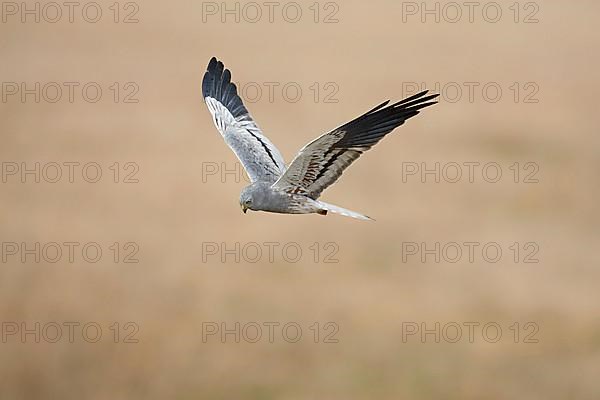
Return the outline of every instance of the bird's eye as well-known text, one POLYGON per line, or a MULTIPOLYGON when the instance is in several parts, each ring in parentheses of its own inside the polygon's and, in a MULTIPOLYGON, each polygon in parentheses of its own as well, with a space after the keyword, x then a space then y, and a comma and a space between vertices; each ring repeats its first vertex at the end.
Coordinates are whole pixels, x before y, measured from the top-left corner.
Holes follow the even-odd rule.
POLYGON ((246 201, 245 199, 245 204, 248 205, 252 204, 251 203, 251 199, 247 199, 246 201))

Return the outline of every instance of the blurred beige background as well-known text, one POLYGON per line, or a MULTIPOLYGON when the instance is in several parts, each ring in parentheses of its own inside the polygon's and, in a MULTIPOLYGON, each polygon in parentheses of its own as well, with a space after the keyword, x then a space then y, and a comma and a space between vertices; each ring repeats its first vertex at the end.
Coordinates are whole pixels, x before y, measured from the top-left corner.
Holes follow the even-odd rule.
POLYGON ((51 23, 55 11, 39 3, 40 22, 4 2, 0 36, 0 73, 5 97, 0 104, 1 158, 5 178, 0 191, 2 254, 0 269, 0 319, 2 323, 0 394, 1 399, 194 399, 198 398, 305 399, 600 399, 600 336, 598 272, 600 139, 598 133, 599 32, 594 20, 600 9, 594 1, 517 3, 501 2, 502 18, 494 24, 482 16, 482 2, 469 23, 467 7, 458 23, 446 3, 439 3, 439 23, 428 13, 423 23, 419 3, 390 1, 297 3, 303 14, 296 24, 285 20, 280 2, 269 23, 267 7, 258 2, 263 17, 253 24, 254 11, 239 4, 240 22, 231 14, 222 23, 223 4, 196 1, 117 3, 118 23, 113 2, 99 1, 102 17, 96 24, 82 18, 83 2, 75 9, 72 23, 64 6, 60 21, 51 23), (439 104, 410 120, 352 166, 322 199, 373 216, 377 222, 366 223, 337 216, 287 216, 239 211, 238 195, 245 183, 205 173, 215 165, 235 168, 236 160, 217 133, 201 98, 201 78, 211 56, 221 58, 250 96, 253 81, 263 88, 263 98, 245 105, 289 162, 302 145, 387 99, 400 100, 410 82, 447 88, 439 104), (475 182, 401 176, 407 165, 465 163, 498 163, 503 173, 501 181, 489 184, 476 169, 475 182), (496 243, 503 252, 499 262, 489 262, 477 251, 472 263, 465 254, 456 262, 406 255, 406 243, 424 243, 428 249, 454 242, 496 243), (98 163, 103 175, 98 183, 86 183, 77 168, 73 184, 65 176, 57 183, 9 174, 13 165, 33 167, 37 161, 41 166, 63 162, 98 163), (300 247, 303 256, 294 264, 278 250, 273 258, 237 253, 241 262, 221 250, 269 242, 300 247), (234 325, 263 325, 263 337, 256 343, 218 334, 206 337, 208 323, 234 325), (454 344, 445 330, 438 344, 434 334, 406 336, 407 323, 463 327, 463 336, 454 344), (279 331, 270 344, 264 322, 295 323, 304 331, 298 343, 285 341, 279 331), (40 248, 51 243, 78 242, 72 263, 65 254, 52 264, 40 248), (537 165, 536 183, 514 182, 511 165, 537 165), (82 258, 81 246, 95 241, 104 253, 94 264, 82 258), (92 322, 103 329, 97 344, 81 338, 81 326, 92 322), (80 88, 95 81, 103 92, 96 104, 84 100, 80 88), (290 81, 303 90, 297 102, 286 101, 280 89, 290 81), (489 322, 502 328, 498 342, 482 339, 481 327, 489 322), (10 94, 24 81, 31 90, 40 81, 39 104, 32 95, 10 94), (481 87, 491 83, 503 91, 496 103, 485 99, 481 87), (50 102, 54 92, 41 93, 48 82, 57 82, 64 90, 60 101, 50 102), (334 323, 336 343, 324 343, 326 322, 334 323), (526 243, 535 246, 537 263, 525 263, 526 243), (62 327, 62 338, 49 344, 54 322, 62 327), (72 103, 68 101, 65 82, 78 82, 72 103), (464 323, 479 323, 471 344, 464 323), (132 166, 135 162, 137 183, 123 183, 132 166), (270 102, 264 82, 279 83, 270 102), (71 344, 65 323, 79 324, 71 344), (10 243, 25 243, 34 253, 14 249, 10 243), (314 322, 320 323, 318 343, 313 342, 314 322), (452 88, 457 85, 464 91, 455 102, 452 88), (138 263, 122 262, 133 250, 138 263), (325 262, 331 248, 338 263, 325 262), (466 83, 477 83, 470 100, 466 83), (524 339, 536 327, 534 344, 524 339), (123 338, 134 330, 135 344, 123 338), (217 255, 206 251, 217 243, 217 255))

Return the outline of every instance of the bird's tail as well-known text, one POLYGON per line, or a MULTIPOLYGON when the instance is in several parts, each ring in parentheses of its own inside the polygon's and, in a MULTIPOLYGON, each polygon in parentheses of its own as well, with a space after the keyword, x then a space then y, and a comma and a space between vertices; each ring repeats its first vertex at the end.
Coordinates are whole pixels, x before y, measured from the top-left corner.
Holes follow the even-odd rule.
POLYGON ((319 206, 326 212, 320 213, 325 215, 328 210, 334 213, 362 220, 373 220, 373 219, 365 215, 340 207, 327 203, 318 200, 319 206))

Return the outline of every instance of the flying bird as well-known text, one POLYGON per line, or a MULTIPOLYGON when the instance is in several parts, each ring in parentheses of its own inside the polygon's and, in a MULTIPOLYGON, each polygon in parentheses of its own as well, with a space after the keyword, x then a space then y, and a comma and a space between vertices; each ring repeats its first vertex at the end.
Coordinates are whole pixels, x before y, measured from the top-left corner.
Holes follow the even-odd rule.
POLYGON ((236 86, 231 80, 231 73, 214 56, 209 62, 202 84, 203 96, 217 129, 243 165, 251 181, 241 192, 239 203, 244 213, 248 210, 290 214, 302 214, 315 213, 326 216, 328 211, 363 220, 372 219, 365 215, 318 200, 324 190, 338 180, 346 168, 385 136, 410 118, 418 114, 421 109, 437 103, 436 98, 438 94, 429 95, 424 91, 390 105, 387 100, 361 116, 317 138, 303 147, 287 168, 279 151, 263 133, 250 115, 237 92, 236 86))

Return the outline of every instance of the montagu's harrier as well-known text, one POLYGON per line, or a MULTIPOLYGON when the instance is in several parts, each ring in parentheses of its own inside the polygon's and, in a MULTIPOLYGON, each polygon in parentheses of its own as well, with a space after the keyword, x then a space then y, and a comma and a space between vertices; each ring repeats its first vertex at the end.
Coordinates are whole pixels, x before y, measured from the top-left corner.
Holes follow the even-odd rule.
POLYGON ((437 94, 429 95, 424 91, 391 105, 386 101, 359 117, 330 132, 323 135, 306 145, 296 156, 287 168, 279 151, 261 131, 248 112, 237 92, 235 84, 231 82, 231 73, 214 56, 209 62, 202 84, 203 96, 217 129, 242 163, 252 183, 243 189, 240 196, 240 205, 244 213, 248 210, 293 214, 317 213, 325 216, 328 211, 355 218, 366 220, 371 219, 362 214, 317 200, 322 191, 334 183, 351 163, 408 119, 418 114, 420 109, 436 103, 437 94))

